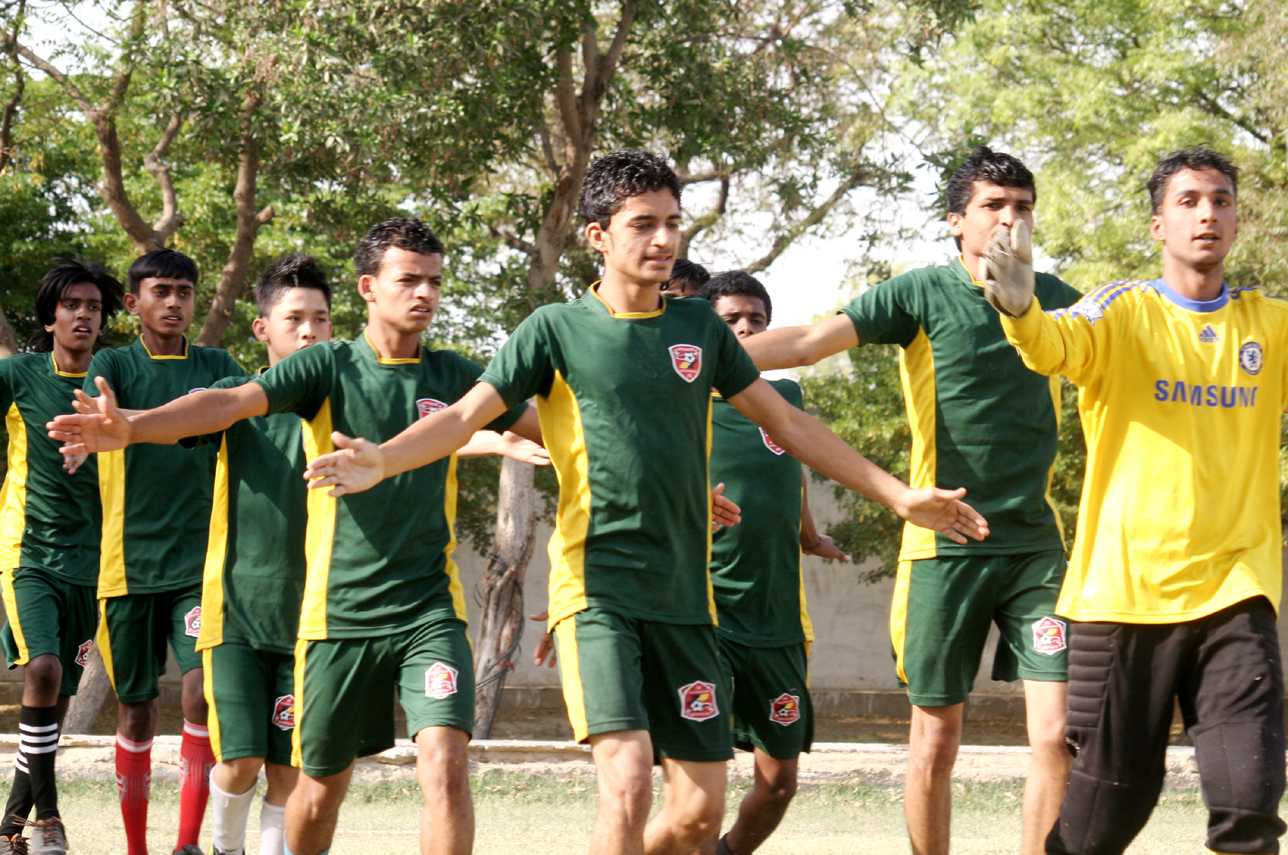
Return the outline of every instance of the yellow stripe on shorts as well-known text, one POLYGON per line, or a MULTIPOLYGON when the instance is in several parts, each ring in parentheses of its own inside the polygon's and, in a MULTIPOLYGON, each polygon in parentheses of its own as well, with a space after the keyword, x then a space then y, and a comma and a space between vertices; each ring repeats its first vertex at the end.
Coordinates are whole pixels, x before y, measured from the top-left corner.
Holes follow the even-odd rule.
POLYGON ((100 623, 97 638, 97 644, 110 682, 115 690, 116 686, 114 667, 108 622, 106 618, 104 598, 99 598, 100 623))
POLYGON ((221 734, 213 684, 212 652, 214 648, 207 648, 201 651, 203 674, 203 691, 208 707, 207 725, 212 752, 217 762, 223 762, 221 747, 221 734))
POLYGON ((291 765, 296 768, 302 768, 302 753, 300 737, 302 728, 302 711, 304 703, 304 685, 306 656, 308 641, 304 639, 298 639, 295 648, 295 655, 293 695, 294 699, 293 714, 294 726, 291 737, 292 745, 291 765))
POLYGON ((898 565, 896 582, 891 609, 890 626, 891 643, 896 657, 896 673, 900 680, 907 684, 907 676, 905 670, 905 646, 907 634, 907 619, 910 579, 913 561, 900 561, 898 565))
POLYGON ((588 728, 585 704, 584 689, 580 675, 579 657, 576 636, 576 614, 559 622, 553 629, 559 645, 557 649, 557 662, 561 680, 563 693, 576 741, 584 741, 588 736, 588 728))
POLYGON ((2 594, 5 612, 19 655, 13 664, 18 665, 24 665, 28 663, 30 655, 21 626, 13 581, 13 570, 9 569, 0 573, 0 590, 2 594))

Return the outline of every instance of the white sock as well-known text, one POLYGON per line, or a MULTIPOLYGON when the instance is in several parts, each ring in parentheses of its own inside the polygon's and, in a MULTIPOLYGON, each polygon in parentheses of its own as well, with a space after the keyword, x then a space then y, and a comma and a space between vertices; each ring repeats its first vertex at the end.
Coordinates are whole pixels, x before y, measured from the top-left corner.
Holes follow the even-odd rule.
POLYGON ((242 855, 245 847, 245 839, 249 813, 257 787, 253 785, 245 793, 234 795, 226 793, 215 784, 212 770, 210 782, 210 799, 212 811, 213 843, 215 850, 224 855, 242 855))
POLYGON ((269 803, 266 798, 262 803, 260 820, 261 834, 261 842, 260 855, 284 855, 285 850, 284 827, 285 806, 276 806, 269 803))

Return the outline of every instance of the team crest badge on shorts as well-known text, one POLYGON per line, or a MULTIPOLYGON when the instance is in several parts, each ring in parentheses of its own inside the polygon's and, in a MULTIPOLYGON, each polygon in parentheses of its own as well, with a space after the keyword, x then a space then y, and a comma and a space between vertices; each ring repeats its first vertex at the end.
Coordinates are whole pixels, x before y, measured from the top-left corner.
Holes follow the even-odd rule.
POLYGON ((1254 376, 1260 373, 1263 363, 1263 348, 1258 342, 1247 342, 1240 347, 1239 360, 1240 367, 1248 374, 1254 376))
POLYGON ((800 696, 784 693, 770 702, 770 721, 783 726, 788 726, 800 720, 800 696))
POLYGON ((672 364, 677 373, 687 382, 693 382, 698 376, 701 370, 701 361, 702 351, 699 346, 685 344, 679 344, 668 347, 672 360, 672 364))
POLYGON ((77 649, 77 653, 74 660, 75 664, 83 668, 88 665, 89 657, 93 644, 92 638, 82 643, 77 649))
POLYGON ((425 696, 434 699, 442 699, 454 694, 458 691, 457 681, 458 670, 439 661, 430 666, 425 672, 425 696))
POLYGON ((716 686, 712 683, 701 681, 696 681, 682 687, 678 690, 681 701, 681 714, 683 718, 694 721, 704 721, 715 717, 719 714, 716 698, 716 686))
POLYGON ((785 450, 774 442, 766 431, 762 428, 758 428, 763 441, 765 445, 770 451, 776 455, 781 455, 785 453, 785 450))
POLYGON ((295 703, 293 695, 284 695, 276 698, 271 719, 272 724, 284 731, 292 730, 295 725, 295 703))
POLYGON ((446 403, 430 398, 416 399, 416 405, 418 414, 418 418, 423 418, 448 407, 446 403))
POLYGON ((201 629, 201 615, 202 611, 200 606, 196 606, 187 613, 184 618, 185 630, 185 634, 190 637, 198 637, 201 629))
POLYGON ((1033 623, 1033 646, 1035 651, 1051 655, 1055 654, 1066 649, 1066 623, 1053 617, 1045 617, 1033 623))

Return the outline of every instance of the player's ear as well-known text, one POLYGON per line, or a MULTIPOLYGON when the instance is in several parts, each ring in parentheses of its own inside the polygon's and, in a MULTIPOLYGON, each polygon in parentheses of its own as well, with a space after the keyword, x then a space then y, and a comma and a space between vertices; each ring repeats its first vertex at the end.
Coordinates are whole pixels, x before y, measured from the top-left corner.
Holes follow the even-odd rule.
POLYGON ((360 297, 366 302, 371 303, 375 302, 375 297, 373 291, 374 277, 369 274, 365 274, 359 277, 357 288, 360 297))
POLYGON ((950 235, 958 238, 963 235, 963 229, 962 222, 964 218, 963 215, 953 212, 949 212, 947 216, 947 221, 950 235))
POLYGON ((1156 213, 1151 216, 1150 227, 1150 234, 1153 240, 1161 242, 1165 240, 1165 227, 1161 215, 1156 213))
POLYGON ((268 328, 267 319, 260 317, 256 317, 252 322, 252 331, 257 341, 264 342, 268 341, 268 328))
POLYGON ((139 313, 139 299, 137 294, 127 291, 123 296, 123 303, 129 314, 137 316, 139 313))
POLYGON ((602 253, 607 250, 607 238, 604 228, 596 221, 592 221, 586 225, 584 232, 586 238, 591 247, 602 253))

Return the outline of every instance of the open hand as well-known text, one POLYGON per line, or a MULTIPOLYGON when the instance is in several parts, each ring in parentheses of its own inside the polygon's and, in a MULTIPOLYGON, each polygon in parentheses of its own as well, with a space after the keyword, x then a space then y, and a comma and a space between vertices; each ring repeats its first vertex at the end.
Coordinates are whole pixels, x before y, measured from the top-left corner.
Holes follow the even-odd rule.
POLYGON ((500 437, 502 445, 500 454, 522 462, 540 466, 548 465, 552 462, 549 453, 544 447, 512 432, 506 431, 500 437))
POLYGON ((1012 317, 1020 317, 1027 312, 1033 300, 1035 285, 1031 237, 1028 225, 1023 221, 1016 221, 1013 226, 999 225, 994 231, 980 261, 979 279, 983 283, 986 298, 999 312, 1012 317))
MULTIPOLYGON (((539 667, 543 664, 551 668, 555 667, 557 659, 552 632, 545 631, 538 643, 534 656, 534 664, 539 667)), ((529 616, 530 620, 543 622, 548 620, 548 610, 529 616)))
POLYGON ((959 544, 965 544, 968 537, 981 542, 989 533, 987 521, 971 507, 960 499, 967 493, 963 487, 950 491, 937 488, 912 489, 908 488, 903 501, 893 509, 900 517, 918 526, 938 532, 959 544))
POLYGON ((730 500, 722 495, 726 484, 721 483, 712 489, 712 531, 717 530, 722 526, 732 526, 741 522, 740 507, 730 500))
POLYGON ((333 432, 331 436, 337 451, 322 455, 308 462, 304 475, 311 489, 331 488, 326 495, 334 497, 365 491, 373 487, 384 479, 384 457, 379 445, 362 438, 351 438, 339 432, 333 432))
POLYGON ((818 541, 814 546, 801 549, 806 554, 824 558, 830 560, 838 560, 846 562, 852 562, 851 556, 838 548, 832 537, 825 535, 819 535, 818 541))
POLYGON ((76 412, 57 416, 46 425, 49 437, 65 444, 58 450, 65 456, 120 450, 129 445, 132 432, 131 424, 118 405, 116 396, 104 377, 94 378, 100 395, 93 398, 80 389, 75 390, 75 397, 72 403, 76 412))

